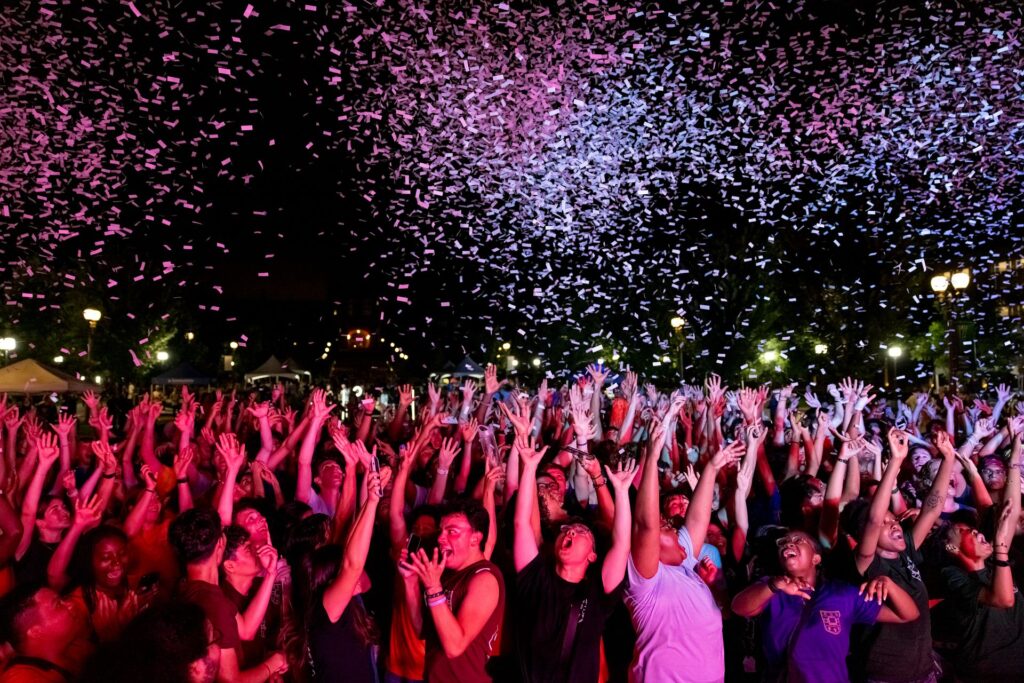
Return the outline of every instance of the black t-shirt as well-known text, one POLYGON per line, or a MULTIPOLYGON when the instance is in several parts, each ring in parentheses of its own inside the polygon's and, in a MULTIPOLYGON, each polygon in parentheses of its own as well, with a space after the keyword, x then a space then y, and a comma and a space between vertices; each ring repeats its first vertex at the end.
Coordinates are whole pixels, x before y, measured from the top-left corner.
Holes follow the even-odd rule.
POLYGON ((1014 585, 1014 607, 1006 609, 983 604, 979 600, 981 589, 992 585, 993 575, 991 568, 969 573, 955 565, 942 569, 942 575, 946 588, 946 596, 959 638, 959 644, 954 654, 954 664, 958 676, 965 681, 1024 681, 1024 605, 1018 589, 1014 585))
POLYGON ((370 648, 358 634, 355 623, 355 611, 363 608, 361 595, 354 595, 338 620, 332 624, 323 606, 322 596, 315 599, 308 631, 308 654, 311 671, 311 680, 344 683, 375 683, 375 678, 370 648))
POLYGON ((214 629, 217 645, 223 649, 234 649, 241 662, 242 655, 240 648, 241 641, 239 636, 236 618, 238 611, 237 607, 230 601, 219 586, 205 581, 195 580, 189 580, 182 584, 180 592, 180 597, 183 601, 196 604, 201 608, 214 629))
POLYGON ((573 683, 594 683, 598 680, 600 665, 600 640, 606 622, 622 595, 622 584, 610 594, 605 594, 598 563, 592 564, 584 580, 576 585, 558 577, 553 560, 545 559, 539 555, 518 573, 516 580, 517 642, 524 680, 528 683, 542 683, 567 681, 573 683), (559 667, 571 604, 579 605, 579 616, 571 656, 564 672, 559 667))
POLYGON ((48 565, 59 543, 48 543, 41 541, 37 534, 33 539, 22 558, 14 563, 14 570, 16 585, 42 585, 47 583, 48 565))
POLYGON ((928 593, 919 570, 925 559, 914 544, 911 522, 906 521, 903 525, 906 550, 894 559, 886 559, 876 552, 875 558, 863 575, 868 580, 886 576, 911 596, 920 612, 919 619, 903 624, 889 624, 879 623, 867 629, 863 640, 857 650, 862 656, 851 658, 855 668, 862 663, 867 678, 897 682, 921 680, 933 671, 931 626, 928 593))
MULTIPOLYGON (((244 669, 257 665, 267 658, 272 651, 278 649, 277 643, 282 621, 282 584, 278 581, 273 587, 270 601, 262 620, 252 640, 241 640, 240 668, 244 669)), ((240 594, 227 580, 223 580, 220 586, 224 594, 235 606, 240 614, 244 612, 259 589, 264 579, 258 576, 254 581, 247 595, 240 594)))

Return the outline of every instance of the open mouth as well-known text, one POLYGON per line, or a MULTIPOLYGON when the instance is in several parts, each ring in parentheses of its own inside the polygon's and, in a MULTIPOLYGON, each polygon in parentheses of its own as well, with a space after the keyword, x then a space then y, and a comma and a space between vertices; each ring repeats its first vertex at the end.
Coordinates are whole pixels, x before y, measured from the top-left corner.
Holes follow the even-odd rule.
POLYGON ((123 569, 116 569, 107 573, 106 576, 109 581, 114 582, 119 581, 123 575, 123 569))
POLYGON ((799 554, 798 549, 794 546, 790 546, 783 549, 782 554, 782 559, 789 559, 796 558, 799 554))

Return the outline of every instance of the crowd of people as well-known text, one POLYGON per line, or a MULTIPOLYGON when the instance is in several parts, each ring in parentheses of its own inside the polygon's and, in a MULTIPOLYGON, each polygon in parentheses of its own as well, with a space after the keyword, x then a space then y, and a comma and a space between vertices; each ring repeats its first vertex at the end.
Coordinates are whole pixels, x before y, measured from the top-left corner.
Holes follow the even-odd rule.
POLYGON ((5 641, 1 682, 325 681, 410 683, 561 682, 863 681, 897 683, 1024 680, 1024 608, 1017 594, 1021 576, 1021 462, 1024 421, 1006 385, 969 397, 953 390, 880 399, 869 385, 850 379, 825 387, 728 387, 714 374, 702 385, 665 390, 594 364, 559 388, 502 381, 490 365, 482 378, 437 387, 405 385, 362 398, 322 388, 207 389, 128 401, 85 394, 82 405, 4 401, 0 407, 0 640, 5 641))

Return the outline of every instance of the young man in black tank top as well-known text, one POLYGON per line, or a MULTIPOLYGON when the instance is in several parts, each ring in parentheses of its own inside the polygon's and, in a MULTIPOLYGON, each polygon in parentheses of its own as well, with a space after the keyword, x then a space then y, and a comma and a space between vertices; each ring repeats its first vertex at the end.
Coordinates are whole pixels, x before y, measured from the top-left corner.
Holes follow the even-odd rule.
POLYGON ((438 550, 430 557, 422 550, 409 558, 403 550, 402 570, 415 573, 423 590, 422 596, 407 587, 406 599, 414 625, 426 638, 426 679, 432 683, 485 683, 492 680, 485 667, 495 644, 504 609, 504 583, 497 566, 485 559, 483 552, 489 521, 488 513, 477 502, 463 502, 452 505, 442 517, 438 550))

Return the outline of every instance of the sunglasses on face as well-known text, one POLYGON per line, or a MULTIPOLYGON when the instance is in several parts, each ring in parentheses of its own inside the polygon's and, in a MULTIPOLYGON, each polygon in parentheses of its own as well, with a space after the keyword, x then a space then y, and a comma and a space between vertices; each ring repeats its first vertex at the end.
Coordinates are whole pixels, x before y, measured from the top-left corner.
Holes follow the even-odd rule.
POLYGON ((808 546, 813 546, 810 540, 804 536, 798 535, 789 535, 777 539, 776 544, 778 548, 782 548, 788 545, 800 544, 804 544, 808 546))

